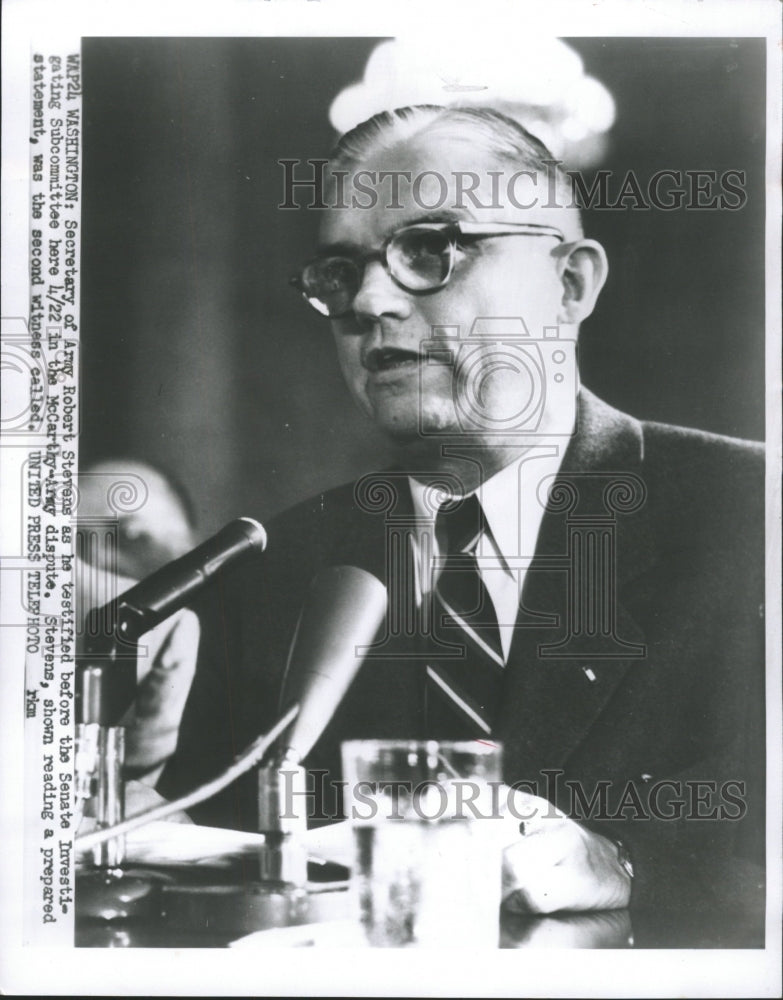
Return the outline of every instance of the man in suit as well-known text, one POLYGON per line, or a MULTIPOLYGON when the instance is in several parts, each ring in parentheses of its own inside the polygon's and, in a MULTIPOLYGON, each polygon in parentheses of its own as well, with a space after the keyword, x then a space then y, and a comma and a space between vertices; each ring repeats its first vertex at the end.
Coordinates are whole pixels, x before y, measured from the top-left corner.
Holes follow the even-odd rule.
MULTIPOLYGON (((308 302, 330 320, 340 364, 354 401, 399 448, 399 467, 303 503, 271 523, 268 555, 224 580, 219 625, 205 626, 199 671, 182 725, 180 746, 161 787, 166 794, 213 773, 275 718, 288 646, 310 582, 325 565, 355 562, 385 579, 395 615, 306 763, 335 776, 340 740, 351 738, 484 738, 503 742, 505 781, 518 784, 531 815, 505 853, 506 893, 532 912, 624 908, 630 901, 761 906, 763 844, 763 467, 759 449, 746 443, 635 421, 578 388, 574 346, 579 325, 592 310, 608 271, 602 246, 584 237, 578 212, 545 147, 513 122, 494 112, 417 107, 378 116, 343 137, 330 163, 336 186, 322 226, 319 254, 303 268, 297 283, 308 302), (376 185, 376 198, 345 197, 360 176, 376 185), (563 811, 543 822, 549 800, 563 811), (379 189, 392 174, 400 187, 379 189)), ((255 797, 252 778, 204 807, 199 819, 253 829, 255 797)), ((324 781, 314 787, 316 819, 334 815, 333 788, 324 781)))

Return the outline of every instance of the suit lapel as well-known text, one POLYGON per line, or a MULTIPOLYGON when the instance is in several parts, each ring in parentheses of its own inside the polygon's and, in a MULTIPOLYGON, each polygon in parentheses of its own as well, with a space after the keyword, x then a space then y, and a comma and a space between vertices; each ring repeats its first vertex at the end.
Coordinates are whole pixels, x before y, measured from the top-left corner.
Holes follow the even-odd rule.
POLYGON ((645 662, 644 634, 628 605, 634 582, 654 561, 645 501, 646 492, 642 476, 643 438, 641 425, 581 390, 578 431, 570 443, 550 495, 550 503, 542 521, 534 558, 525 580, 517 625, 506 670, 503 707, 496 731, 505 748, 506 760, 516 771, 533 773, 544 767, 562 767, 593 726, 628 670, 645 662))

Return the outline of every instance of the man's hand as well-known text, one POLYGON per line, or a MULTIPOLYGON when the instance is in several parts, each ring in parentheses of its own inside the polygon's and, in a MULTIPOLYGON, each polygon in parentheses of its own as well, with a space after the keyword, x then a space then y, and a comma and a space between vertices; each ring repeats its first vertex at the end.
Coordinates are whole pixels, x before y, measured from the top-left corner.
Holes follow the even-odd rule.
MULTIPOLYGON (((515 911, 532 914, 547 914, 563 911, 579 912, 624 909, 630 901, 631 878, 620 862, 618 848, 615 843, 569 819, 545 799, 501 785, 499 797, 492 795, 488 787, 474 799, 476 811, 476 832, 486 836, 486 850, 502 850, 502 897, 506 906, 515 911)), ((340 823, 307 832, 308 848, 310 852, 351 867, 354 862, 350 823, 340 823)))
POLYGON ((547 801, 520 791, 510 791, 504 822, 507 832, 515 822, 518 832, 513 842, 503 845, 503 898, 506 905, 521 912, 545 914, 561 911, 621 910, 629 905, 632 879, 620 862, 618 847, 614 842, 569 819, 547 801), (518 816, 531 817, 519 821, 518 816))

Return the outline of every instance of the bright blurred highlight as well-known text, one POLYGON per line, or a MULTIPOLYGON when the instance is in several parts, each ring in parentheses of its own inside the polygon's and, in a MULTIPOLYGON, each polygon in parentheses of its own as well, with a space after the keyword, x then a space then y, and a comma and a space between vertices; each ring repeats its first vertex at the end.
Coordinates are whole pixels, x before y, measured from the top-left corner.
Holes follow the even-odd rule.
POLYGON ((330 107, 330 122, 341 134, 380 111, 415 104, 490 106, 518 120, 571 167, 593 167, 603 159, 606 134, 615 120, 615 101, 603 83, 585 74, 581 57, 560 39, 535 37, 483 38, 470 33, 457 37, 441 36, 435 39, 420 36, 381 42, 369 56, 362 81, 341 90, 330 107))

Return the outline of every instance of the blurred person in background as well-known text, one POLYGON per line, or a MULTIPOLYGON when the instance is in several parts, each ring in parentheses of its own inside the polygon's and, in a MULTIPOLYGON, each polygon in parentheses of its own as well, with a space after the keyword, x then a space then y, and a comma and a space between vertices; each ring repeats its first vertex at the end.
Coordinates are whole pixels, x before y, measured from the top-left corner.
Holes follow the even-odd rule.
MULTIPOLYGON (((80 472, 78 488, 76 584, 80 650, 83 645, 87 617, 91 609, 103 606, 158 569, 189 551, 197 542, 194 509, 188 494, 172 475, 139 459, 119 457, 90 462, 80 472)), ((137 667, 137 697, 122 721, 126 729, 125 774, 152 784, 175 749, 181 717, 193 679, 199 635, 198 618, 185 608, 148 633, 140 643, 137 667)))

